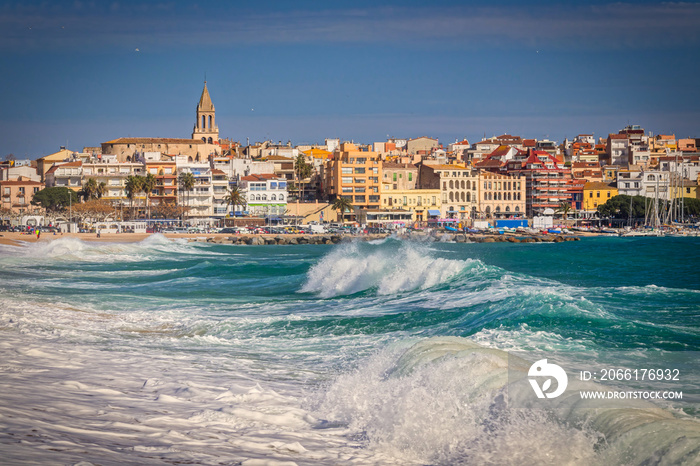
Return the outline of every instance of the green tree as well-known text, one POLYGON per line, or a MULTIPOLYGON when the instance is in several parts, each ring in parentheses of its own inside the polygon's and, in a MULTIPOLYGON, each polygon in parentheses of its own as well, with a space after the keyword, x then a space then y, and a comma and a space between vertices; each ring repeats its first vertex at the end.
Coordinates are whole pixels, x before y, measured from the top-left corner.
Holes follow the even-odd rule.
POLYGON ((186 191, 188 200, 187 206, 189 209, 189 199, 191 191, 195 185, 196 181, 194 175, 190 172, 182 172, 179 174, 178 181, 184 195, 186 191))
POLYGON ((300 197, 299 201, 302 201, 304 196, 303 197, 304 190, 305 180, 309 178, 313 173, 313 166, 306 162, 306 157, 302 152, 296 158, 294 167, 298 182, 298 188, 300 193, 300 197))
POLYGON ((106 194, 107 194, 107 185, 105 182, 101 182, 97 185, 96 194, 97 198, 100 199, 106 194))
POLYGON ((97 198, 98 186, 97 180, 94 178, 89 178, 83 185, 81 190, 79 191, 79 195, 86 201, 97 198))
POLYGON ((608 200, 605 204, 598 206, 597 210, 600 216, 604 218, 608 217, 620 219, 626 219, 630 217, 630 204, 631 206, 631 218, 644 218, 645 216, 647 203, 655 201, 650 198, 646 198, 642 196, 633 196, 630 202, 630 196, 626 195, 617 195, 608 200))
POLYGON ((353 207, 349 199, 345 197, 341 196, 337 196, 333 202, 331 207, 335 210, 338 210, 341 221, 344 222, 344 216, 346 211, 352 211, 353 207))
POLYGON ((227 193, 223 200, 226 204, 226 210, 228 211, 229 206, 233 206, 235 211, 235 207, 240 205, 244 208, 247 203, 245 198, 239 190, 238 187, 232 187, 227 193))
POLYGON ((131 215, 132 219, 134 217, 133 208, 133 200, 136 195, 143 190, 142 189, 143 177, 131 175, 127 177, 125 184, 125 190, 127 198, 130 200, 130 209, 132 213, 131 215))
POLYGON ((146 196, 148 212, 148 216, 150 219, 150 196, 153 190, 155 189, 157 182, 156 176, 152 173, 148 173, 143 179, 141 187, 146 196))
POLYGON ((51 212, 57 212, 67 208, 72 204, 77 204, 79 200, 78 194, 74 191, 66 187, 49 187, 35 193, 31 201, 32 206, 33 205, 39 206, 51 212))

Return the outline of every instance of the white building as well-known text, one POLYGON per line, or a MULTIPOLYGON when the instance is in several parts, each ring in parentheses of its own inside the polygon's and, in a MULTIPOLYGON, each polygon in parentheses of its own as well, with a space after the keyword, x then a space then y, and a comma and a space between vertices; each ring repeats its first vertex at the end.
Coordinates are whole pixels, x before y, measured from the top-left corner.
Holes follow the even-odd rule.
POLYGON ((265 216, 278 217, 285 214, 287 207, 287 180, 283 177, 272 174, 262 174, 258 175, 249 175, 241 178, 239 184, 239 188, 247 203, 247 209, 250 214, 256 216, 265 216))
POLYGON ((176 159, 176 166, 179 179, 180 174, 188 172, 193 174, 195 181, 195 185, 191 191, 181 193, 187 200, 186 204, 189 209, 187 217, 192 222, 199 225, 210 225, 214 212, 214 193, 212 183, 212 172, 209 163, 203 163, 189 162, 187 158, 179 155, 176 159))

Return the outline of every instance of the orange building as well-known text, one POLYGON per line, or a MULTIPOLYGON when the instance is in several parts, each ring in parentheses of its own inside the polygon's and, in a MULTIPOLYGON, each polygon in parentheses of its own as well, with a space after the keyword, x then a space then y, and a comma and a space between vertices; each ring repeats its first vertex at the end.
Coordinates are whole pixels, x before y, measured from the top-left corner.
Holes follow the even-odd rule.
POLYGON ((17 213, 23 213, 35 208, 30 204, 34 194, 44 188, 44 184, 40 182, 31 180, 24 177, 20 177, 15 180, 0 181, 0 192, 1 198, 0 207, 5 208, 17 213))
POLYGON ((327 193, 331 199, 340 196, 347 198, 355 208, 380 209, 380 194, 382 175, 382 162, 378 152, 366 150, 351 143, 346 142, 341 144, 339 149, 326 161, 325 174, 327 193))

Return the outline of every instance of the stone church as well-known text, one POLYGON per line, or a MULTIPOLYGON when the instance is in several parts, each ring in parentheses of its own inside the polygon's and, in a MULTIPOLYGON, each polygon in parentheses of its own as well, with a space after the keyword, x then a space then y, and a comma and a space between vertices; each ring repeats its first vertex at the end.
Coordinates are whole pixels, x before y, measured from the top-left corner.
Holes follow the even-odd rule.
POLYGON ((103 155, 116 155, 119 162, 133 162, 143 160, 143 154, 147 152, 158 152, 162 154, 171 156, 184 155, 194 162, 206 162, 210 155, 217 155, 221 154, 218 128, 215 121, 215 110, 205 80, 204 87, 196 111, 196 120, 192 134, 191 139, 142 137, 134 137, 120 138, 102 143, 101 147, 103 155))

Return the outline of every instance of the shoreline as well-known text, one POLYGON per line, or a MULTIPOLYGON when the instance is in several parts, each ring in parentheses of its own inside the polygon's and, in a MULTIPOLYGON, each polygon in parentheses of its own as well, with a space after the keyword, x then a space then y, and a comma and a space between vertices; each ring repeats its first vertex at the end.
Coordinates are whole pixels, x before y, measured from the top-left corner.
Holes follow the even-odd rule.
MULTIPOLYGON (((336 244, 340 242, 356 239, 367 241, 381 239, 392 236, 388 234, 347 235, 327 234, 247 234, 237 235, 214 233, 208 234, 162 234, 169 239, 186 239, 191 242, 203 242, 221 244, 243 244, 254 245, 277 244, 336 244)), ((417 233, 398 235, 403 239, 420 239, 447 242, 511 242, 515 243, 526 242, 547 242, 578 241, 582 237, 594 237, 599 235, 593 233, 577 232, 573 234, 530 235, 526 234, 516 235, 472 234, 432 232, 432 234, 422 233, 417 233)), ((101 233, 99 238, 93 233, 72 233, 42 234, 38 240, 35 235, 25 234, 18 232, 1 232, 0 237, 0 244, 5 245, 20 246, 27 243, 48 242, 64 238, 74 238, 90 242, 133 243, 142 241, 155 233, 101 233)))

